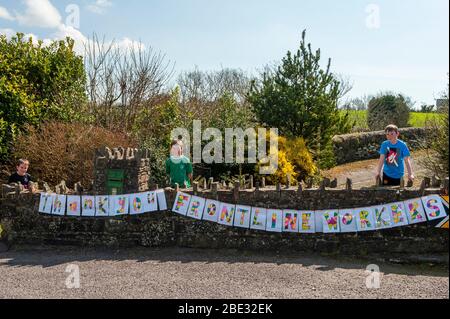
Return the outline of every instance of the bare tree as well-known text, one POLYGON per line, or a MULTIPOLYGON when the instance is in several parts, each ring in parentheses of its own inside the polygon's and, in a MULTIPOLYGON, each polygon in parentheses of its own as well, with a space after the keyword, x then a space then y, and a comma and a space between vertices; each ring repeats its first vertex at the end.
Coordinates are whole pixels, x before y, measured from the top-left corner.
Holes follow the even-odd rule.
POLYGON ((363 96, 350 99, 351 100, 346 100, 340 107, 347 110, 366 110, 368 109, 368 105, 370 101, 373 97, 372 95, 363 95, 363 96))
POLYGON ((226 93, 231 94, 238 102, 244 102, 247 94, 250 88, 250 79, 242 70, 230 69, 226 68, 218 71, 205 72, 199 71, 197 68, 193 71, 181 73, 178 79, 178 83, 180 90, 182 102, 185 102, 193 99, 198 100, 213 102, 219 99, 226 93))
POLYGON ((339 101, 343 99, 353 88, 354 83, 353 82, 350 77, 342 74, 336 74, 334 75, 337 81, 339 81, 340 85, 339 86, 339 98, 338 96, 339 101))
POLYGON ((155 52, 151 47, 147 48, 141 43, 135 44, 131 43, 125 46, 120 46, 116 41, 108 42, 94 34, 85 44, 85 65, 87 77, 87 91, 89 98, 89 110, 99 124, 111 129, 121 127, 126 130, 131 127, 140 109, 144 107, 151 107, 151 101, 162 93, 163 89, 173 74, 174 66, 170 61, 166 61, 166 56, 160 52, 155 52))
POLYGON ((240 70, 226 68, 218 71, 211 71, 207 72, 201 71, 197 69, 179 74, 177 83, 180 89, 181 104, 185 111, 190 113, 193 118, 210 119, 217 115, 218 110, 217 105, 218 101, 226 94, 230 95, 242 107, 249 107, 247 100, 247 95, 250 89, 251 83, 250 77, 240 70))

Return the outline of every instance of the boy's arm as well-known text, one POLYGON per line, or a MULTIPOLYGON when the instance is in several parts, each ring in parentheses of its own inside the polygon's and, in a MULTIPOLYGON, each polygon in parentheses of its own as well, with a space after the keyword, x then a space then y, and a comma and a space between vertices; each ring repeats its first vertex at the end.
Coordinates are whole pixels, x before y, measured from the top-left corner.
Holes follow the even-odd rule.
POLYGON ((385 159, 385 155, 383 154, 381 154, 377 165, 376 174, 376 179, 380 178, 381 174, 381 171, 383 167, 385 159))
POLYGON ((413 181, 414 181, 415 176, 414 175, 411 161, 411 157, 409 156, 407 157, 405 157, 405 161, 408 173, 408 180, 413 181))
POLYGON ((411 154, 409 148, 405 145, 404 155, 404 159, 408 173, 408 180, 412 182, 413 182, 415 177, 414 178, 413 172, 411 158, 411 154))
POLYGON ((380 156, 377 166, 375 174, 377 184, 381 176, 381 172, 386 158, 387 150, 386 144, 384 141, 381 145, 379 152, 380 156))
POLYGON ((188 164, 187 175, 189 179, 191 184, 193 183, 193 170, 192 163, 190 163, 188 164))

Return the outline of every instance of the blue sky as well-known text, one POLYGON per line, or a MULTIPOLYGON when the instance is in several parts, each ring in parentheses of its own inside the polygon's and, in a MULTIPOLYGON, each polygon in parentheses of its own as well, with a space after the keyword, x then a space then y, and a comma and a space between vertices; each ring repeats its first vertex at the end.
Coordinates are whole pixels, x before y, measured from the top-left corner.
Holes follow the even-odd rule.
POLYGON ((80 41, 94 32, 111 40, 124 41, 141 41, 146 45, 166 54, 167 58, 174 62, 176 73, 197 68, 204 70, 215 70, 224 67, 239 68, 253 75, 268 63, 279 61, 288 50, 296 50, 303 29, 307 29, 307 40, 312 43, 313 48, 321 48, 324 64, 328 57, 332 57, 332 70, 349 77, 355 85, 347 97, 356 97, 388 90, 411 96, 418 106, 423 102, 431 104, 447 86, 449 65, 449 0, 347 0, 343 1, 321 0, 314 1, 296 0, 231 0, 227 1, 205 0, 26 0, 0 0, 0 33, 8 34, 19 31, 36 36, 41 39, 55 39, 69 34, 80 41), (76 4, 80 11, 80 25, 75 28, 69 27, 67 8, 71 4, 76 4))

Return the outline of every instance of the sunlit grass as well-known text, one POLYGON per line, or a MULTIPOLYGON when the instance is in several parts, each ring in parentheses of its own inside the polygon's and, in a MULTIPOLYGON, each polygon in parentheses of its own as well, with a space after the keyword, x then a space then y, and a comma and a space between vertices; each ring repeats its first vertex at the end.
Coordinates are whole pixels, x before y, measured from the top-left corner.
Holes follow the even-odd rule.
MULTIPOLYGON (((435 120, 442 115, 435 113, 429 113, 411 112, 410 114, 409 127, 423 127, 427 126, 427 122, 435 120)), ((369 130, 367 123, 367 111, 349 110, 349 116, 350 120, 355 122, 353 129, 353 131, 365 131, 369 130)), ((346 112, 345 110, 340 112, 346 112)))

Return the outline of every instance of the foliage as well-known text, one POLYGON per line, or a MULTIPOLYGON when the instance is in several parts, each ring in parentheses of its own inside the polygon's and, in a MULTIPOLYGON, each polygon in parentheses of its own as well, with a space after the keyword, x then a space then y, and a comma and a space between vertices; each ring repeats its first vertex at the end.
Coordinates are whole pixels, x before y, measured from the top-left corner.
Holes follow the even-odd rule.
POLYGON ((400 94, 396 96, 391 94, 384 94, 374 97, 369 103, 367 114, 367 122, 370 129, 374 131, 380 130, 384 130, 385 127, 390 124, 394 124, 401 128, 408 126, 410 111, 407 102, 404 97, 400 94))
POLYGON ((170 142, 170 135, 172 130, 182 125, 182 111, 179 102, 179 90, 175 89, 167 95, 160 98, 160 102, 153 106, 141 109, 138 114, 133 125, 133 136, 138 142, 140 148, 149 150, 151 174, 150 175, 150 182, 162 186, 166 185, 165 159, 169 156, 170 142))
MULTIPOLYGON (((158 158, 153 158, 151 162, 155 164, 152 168, 152 181, 160 185, 164 185, 165 181, 165 176, 164 161, 169 155, 170 136, 173 129, 178 128, 186 128, 190 133, 190 137, 193 138, 193 120, 200 120, 202 124, 202 129, 209 127, 218 128, 224 136, 226 128, 243 127, 243 128, 252 127, 254 122, 254 117, 249 107, 236 96, 230 92, 225 91, 222 95, 216 97, 215 100, 196 100, 194 104, 192 100, 187 100, 185 91, 184 98, 180 96, 181 91, 178 86, 169 94, 160 97, 160 102, 150 107, 146 107, 141 109, 136 117, 133 127, 133 136, 138 140, 140 147, 150 148, 150 154, 158 154, 158 158), (197 108, 203 109, 203 112, 196 112, 197 108)), ((218 176, 227 171, 231 171, 236 172, 239 166, 235 164, 214 163, 213 165, 209 164, 202 164, 202 168, 207 171, 214 171, 214 176, 218 176)), ((209 141, 202 141, 203 148, 209 141)), ((245 169, 249 166, 244 165, 245 169)))
POLYGON ((297 180, 304 180, 308 177, 314 175, 317 171, 312 155, 308 149, 304 140, 302 137, 292 138, 294 139, 288 139, 284 137, 279 137, 279 146, 280 150, 284 151, 289 162, 291 162, 294 168, 294 170, 297 176, 297 180))
POLYGON ((437 176, 444 178, 449 176, 449 127, 448 88, 448 83, 447 85, 447 90, 442 93, 442 99, 447 100, 447 107, 441 107, 440 111, 437 116, 427 122, 427 126, 430 130, 430 134, 428 134, 426 139, 423 142, 423 146, 427 151, 427 155, 425 159, 421 164, 432 172, 437 176))
POLYGON ((340 119, 338 122, 336 129, 335 135, 339 135, 351 133, 356 124, 356 120, 352 119, 350 111, 341 111, 337 114, 339 114, 340 119))
MULTIPOLYGON (((215 128, 221 132, 222 137, 224 137, 226 129, 235 129, 240 128, 244 130, 248 128, 254 128, 256 124, 255 118, 249 105, 243 98, 245 96, 243 92, 245 80, 241 77, 237 71, 228 70, 217 73, 210 73, 204 81, 215 79, 215 81, 207 85, 208 89, 195 89, 196 93, 191 92, 182 94, 181 105, 183 112, 183 127, 187 128, 190 132, 190 136, 193 137, 193 120, 200 120, 203 132, 207 128, 215 128), (201 96, 197 99, 193 96, 201 96)), ((198 174, 216 177, 223 176, 231 176, 239 174, 239 170, 245 174, 252 174, 254 165, 244 164, 240 165, 236 163, 202 163, 194 165, 194 176, 198 174)), ((202 149, 212 140, 202 140, 202 149)), ((185 78, 184 86, 188 85, 185 78)), ((190 84, 195 87, 195 82, 190 84)), ((186 90, 186 87, 180 91, 186 90)))
POLYGON ((341 85, 334 74, 330 72, 331 59, 329 60, 326 68, 322 69, 320 65, 321 54, 319 50, 313 52, 310 44, 305 43, 305 32, 303 32, 299 50, 293 55, 290 51, 282 60, 281 65, 274 70, 269 69, 264 72, 261 83, 254 83, 249 98, 250 102, 259 121, 264 125, 278 128, 281 134, 290 138, 295 137, 303 137, 313 154, 325 156, 326 152, 319 152, 327 146, 333 135, 339 132, 339 127, 347 127, 342 122, 347 121, 347 117, 341 117, 337 106, 338 100, 341 95, 341 85))
POLYGON ((119 44, 115 41, 106 41, 100 38, 94 33, 85 46, 84 62, 87 80, 86 90, 89 97, 89 113, 95 124, 111 130, 120 130, 128 133, 134 125, 136 117, 142 108, 151 108, 158 103, 158 99, 166 93, 163 89, 172 75, 173 69, 173 64, 166 60, 166 56, 160 52, 155 51, 151 46, 145 46, 141 43, 129 43, 124 46, 119 44))
MULTIPOLYGON (((349 110, 341 110, 342 113, 348 113, 350 121, 354 124, 350 132, 361 132, 370 131, 370 130, 367 124, 367 111, 349 110)), ((424 127, 428 126, 428 121, 435 121, 442 117, 441 113, 432 112, 434 113, 411 112, 408 124, 408 126, 413 127, 424 127)))
POLYGON ((342 109, 349 110, 354 110, 363 111, 367 110, 368 106, 368 104, 373 97, 373 96, 368 95, 364 95, 364 96, 353 98, 346 101, 340 106, 342 109))
POLYGON ((341 110, 342 113, 344 113, 348 114, 349 119, 353 124, 353 126, 350 133, 370 131, 369 130, 367 123, 367 111, 365 110, 341 110))
POLYGON ((424 104, 422 106, 421 104, 420 111, 422 113, 430 113, 434 111, 435 106, 434 105, 430 105, 424 104))
POLYGON ((197 70, 182 73, 179 77, 177 82, 180 92, 180 104, 187 121, 183 122, 187 126, 194 120, 201 120, 203 128, 209 127, 216 128, 223 132, 228 128, 241 128, 246 129, 255 125, 255 117, 247 100, 246 100, 251 84, 249 77, 242 70, 230 69, 223 69, 218 71, 204 72, 197 70))
MULTIPOLYGON (((194 70, 181 73, 176 84, 180 87, 182 104, 188 103, 195 106, 198 103, 208 107, 207 102, 212 102, 216 101, 226 94, 230 95, 239 103, 244 103, 251 86, 251 80, 242 70, 225 68, 220 70, 207 72, 201 71, 196 68, 194 70)), ((199 109, 197 110, 201 112, 203 110, 199 109)))
MULTIPOLYGON (((24 130, 19 135, 14 145, 12 157, 14 161, 20 158, 26 158, 30 160, 30 167, 29 171, 35 180, 45 181, 51 184, 56 184, 64 179, 69 186, 80 181, 86 188, 93 178, 93 160, 96 149, 106 146, 112 148, 121 146, 124 147, 136 147, 136 143, 132 139, 125 135, 94 126, 77 123, 64 123, 52 121, 43 123, 39 129, 30 125, 26 125, 24 130)), ((10 163, 11 171, 15 169, 14 164, 10 163)))
MULTIPOLYGON (((287 138, 282 136, 278 136, 278 149, 274 147, 268 146, 269 153, 267 157, 261 160, 256 166, 256 171, 259 173, 261 167, 267 166, 267 162, 271 158, 273 164, 273 160, 278 153, 278 167, 273 168, 277 170, 274 174, 265 176, 267 181, 274 184, 279 182, 284 183, 287 181, 287 177, 290 176, 292 185, 297 184, 297 181, 306 180, 306 178, 312 176, 317 173, 317 168, 303 138, 302 137, 292 138, 287 138)), ((270 141, 270 131, 267 134, 267 141, 270 141)))
POLYGON ((278 154, 278 168, 275 173, 271 175, 267 175, 266 181, 273 184, 281 183, 285 184, 287 180, 288 176, 290 176, 292 185, 296 184, 297 177, 297 173, 295 172, 294 165, 288 160, 285 152, 279 149, 278 154))
POLYGON ((430 125, 430 122, 433 123, 438 120, 443 118, 443 115, 439 113, 433 112, 434 113, 430 113, 412 112, 414 113, 410 113, 409 126, 414 127, 426 127, 430 125))
POLYGON ((64 41, 56 41, 47 46, 43 46, 42 40, 35 46, 31 39, 25 40, 23 34, 19 33, 9 40, 4 36, 0 36, 0 115, 2 120, 0 124, 0 155, 4 160, 8 150, 16 135, 26 124, 37 125, 48 119, 56 119, 66 121, 80 120, 82 112, 81 108, 86 101, 85 89, 85 76, 82 59, 73 52, 74 41, 68 38, 64 41))
POLYGON ((156 139, 159 144, 169 150, 170 140, 170 134, 172 130, 182 125, 182 115, 179 103, 179 90, 175 89, 168 95, 164 96, 159 103, 151 107, 142 108, 139 112, 133 124, 132 130, 133 134, 139 142, 141 144, 145 142, 148 138, 156 139))
POLYGON ((334 149, 332 139, 325 144, 323 148, 319 150, 320 152, 321 153, 316 156, 318 159, 317 165, 322 169, 329 169, 334 167, 337 165, 336 158, 334 153, 334 149))
POLYGON ((210 119, 209 123, 210 123, 209 127, 219 128, 224 133, 226 128, 241 128, 245 130, 247 128, 253 127, 255 123, 253 114, 248 106, 240 104, 237 101, 230 93, 224 93, 218 100, 216 104, 217 105, 214 116, 210 119))
POLYGON ((150 173, 149 180, 150 184, 156 184, 161 187, 164 187, 168 185, 168 177, 165 170, 165 161, 169 155, 169 148, 164 145, 160 144, 154 137, 149 137, 139 143, 139 148, 149 150, 150 168, 150 173))

